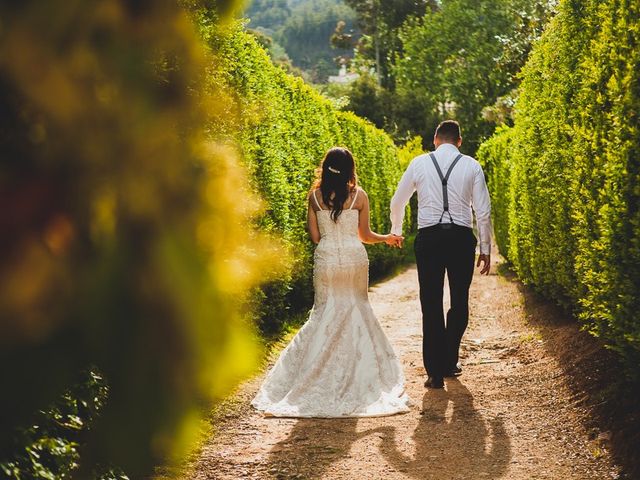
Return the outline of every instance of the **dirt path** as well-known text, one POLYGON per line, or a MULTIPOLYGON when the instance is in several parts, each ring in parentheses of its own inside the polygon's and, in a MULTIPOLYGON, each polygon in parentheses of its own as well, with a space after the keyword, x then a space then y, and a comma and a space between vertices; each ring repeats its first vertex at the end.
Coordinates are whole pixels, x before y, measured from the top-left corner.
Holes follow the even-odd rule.
POLYGON ((495 264, 490 277, 475 276, 472 289, 470 326, 463 340, 463 375, 455 380, 447 379, 446 390, 427 390, 423 387, 424 373, 421 363, 421 321, 417 296, 417 274, 414 268, 372 288, 370 296, 373 307, 401 359, 407 380, 407 389, 415 405, 410 413, 391 417, 366 419, 310 420, 263 418, 248 405, 262 378, 257 378, 241 387, 235 405, 222 421, 217 435, 204 447, 191 478, 204 479, 487 479, 531 480, 535 479, 578 480, 619 478, 607 447, 607 435, 583 427, 585 414, 565 380, 560 356, 553 355, 553 349, 563 348, 562 329, 549 340, 528 319, 526 300, 517 283, 496 274, 495 264))

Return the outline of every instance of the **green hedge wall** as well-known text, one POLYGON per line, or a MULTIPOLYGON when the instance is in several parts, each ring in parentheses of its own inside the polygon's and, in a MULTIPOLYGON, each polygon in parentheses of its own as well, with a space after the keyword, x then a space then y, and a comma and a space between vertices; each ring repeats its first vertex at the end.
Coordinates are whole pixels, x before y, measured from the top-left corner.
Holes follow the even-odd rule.
MULTIPOLYGON (((541 292, 576 310, 588 329, 622 354, 632 367, 640 361, 640 6, 636 1, 564 1, 559 3, 557 16, 551 21, 524 68, 514 127, 501 129, 481 147, 478 156, 487 169, 494 204, 496 236, 500 249, 512 263, 522 279, 535 285, 541 292)), ((629 374, 638 376, 637 367, 629 374)))
MULTIPOLYGON (((211 46, 224 60, 219 69, 231 91, 235 92, 240 108, 236 113, 234 137, 239 138, 243 156, 252 176, 253 188, 264 198, 267 210, 261 221, 261 227, 282 237, 291 252, 291 267, 286 275, 262 289, 257 307, 260 327, 265 332, 277 331, 290 314, 306 309, 312 303, 312 260, 313 246, 306 231, 307 194, 315 177, 315 172, 328 148, 337 145, 347 146, 355 155, 359 182, 370 196, 372 228, 379 232, 388 232, 390 228, 388 207, 401 173, 397 148, 387 134, 352 113, 337 111, 332 104, 298 78, 293 77, 272 64, 268 56, 252 36, 236 25, 208 37, 211 46)), ((376 277, 390 270, 404 255, 401 251, 381 245, 368 246, 371 277, 376 277)))

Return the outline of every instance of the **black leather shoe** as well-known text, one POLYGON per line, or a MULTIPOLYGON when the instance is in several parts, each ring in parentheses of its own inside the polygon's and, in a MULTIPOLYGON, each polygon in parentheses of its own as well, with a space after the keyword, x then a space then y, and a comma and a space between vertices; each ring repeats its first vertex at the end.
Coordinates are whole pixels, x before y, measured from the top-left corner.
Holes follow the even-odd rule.
POLYGON ((429 376, 425 382, 424 386, 428 388, 444 388, 444 381, 442 377, 433 377, 429 376))
POLYGON ((447 372, 445 372, 444 377, 450 377, 448 378, 460 376, 462 374, 462 370, 460 367, 456 366, 455 367, 447 372))

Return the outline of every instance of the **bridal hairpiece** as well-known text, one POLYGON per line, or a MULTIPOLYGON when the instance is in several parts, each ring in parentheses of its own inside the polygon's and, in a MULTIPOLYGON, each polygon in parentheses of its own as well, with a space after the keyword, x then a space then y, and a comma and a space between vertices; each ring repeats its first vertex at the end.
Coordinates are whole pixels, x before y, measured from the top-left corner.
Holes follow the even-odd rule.
POLYGON ((329 166, 328 169, 331 172, 336 174, 340 174, 341 173, 340 170, 337 169, 333 167, 329 166))

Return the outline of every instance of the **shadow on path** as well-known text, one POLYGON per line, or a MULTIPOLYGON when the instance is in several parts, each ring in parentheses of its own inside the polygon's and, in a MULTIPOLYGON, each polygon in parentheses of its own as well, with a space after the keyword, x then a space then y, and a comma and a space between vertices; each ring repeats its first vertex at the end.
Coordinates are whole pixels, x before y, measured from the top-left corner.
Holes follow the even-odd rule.
POLYGON ((412 436, 415 447, 415 455, 407 455, 398 448, 393 427, 382 427, 375 430, 383 433, 383 441, 380 448, 383 456, 393 467, 411 477, 425 480, 458 479, 462 480, 483 478, 498 479, 506 472, 511 456, 510 440, 505 430, 503 419, 498 417, 485 420, 475 408, 472 395, 459 380, 447 380, 447 390, 429 390, 424 394, 421 418, 412 436))
MULTIPOLYGON (((376 434, 374 442, 379 443, 379 453, 372 449, 371 456, 381 455, 391 468, 409 477, 424 480, 458 479, 463 480, 480 478, 497 479, 503 476, 507 469, 511 456, 510 440, 500 417, 486 419, 475 409, 472 394, 459 380, 448 380, 446 390, 428 390, 423 397, 423 406, 419 421, 412 436, 415 447, 415 455, 409 455, 398 447, 396 427, 388 425, 357 432, 358 419, 302 419, 297 421, 286 439, 275 445, 270 452, 267 463, 267 471, 272 478, 291 479, 321 478, 329 466, 348 455, 354 443, 364 437, 376 434)), ((348 478, 366 478, 367 462, 357 462, 363 465, 363 471, 350 473, 348 478)))
POLYGON ((298 419, 287 438, 274 446, 270 452, 267 462, 267 470, 274 478, 291 479, 297 479, 320 478, 328 466, 348 454, 352 444, 360 438, 371 433, 370 431, 362 432, 357 432, 357 418, 347 418, 343 419, 298 419))
POLYGON ((605 348, 602 341, 581 330, 579 321, 566 313, 560 308, 520 282, 515 274, 505 265, 501 265, 500 274, 509 281, 515 283, 523 299, 528 323, 536 329, 543 340, 545 351, 554 358, 562 370, 563 378, 573 395, 569 401, 587 408, 589 412, 583 419, 586 427, 591 430, 591 439, 596 441, 600 432, 605 432, 604 446, 610 450, 617 465, 621 466, 623 471, 619 478, 640 479, 640 403, 638 397, 640 386, 631 384, 624 378, 622 365, 616 355, 605 348))

